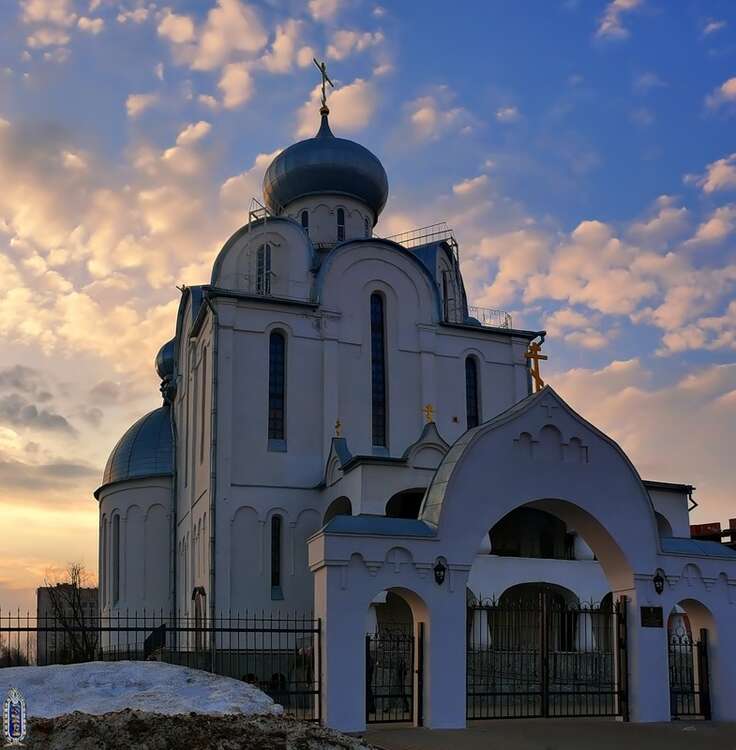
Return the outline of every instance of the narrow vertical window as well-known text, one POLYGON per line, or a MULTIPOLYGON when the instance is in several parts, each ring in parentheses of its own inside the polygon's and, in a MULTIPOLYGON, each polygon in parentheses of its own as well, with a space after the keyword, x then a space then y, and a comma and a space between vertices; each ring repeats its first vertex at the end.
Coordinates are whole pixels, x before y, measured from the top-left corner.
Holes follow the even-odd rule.
POLYGON ((268 440, 284 441, 285 437, 285 348, 286 344, 284 334, 275 330, 270 336, 269 357, 269 401, 268 424, 268 440))
POLYGON ((478 388, 478 371, 477 362, 474 357, 470 356, 465 359, 466 391, 466 404, 467 428, 471 429, 477 426, 480 422, 478 388))
POLYGON ((256 283, 256 293, 264 295, 270 294, 271 288, 271 249, 270 244, 266 243, 258 247, 257 254, 256 283))
POLYGON ((206 411, 207 371, 207 347, 203 347, 202 364, 201 386, 200 401, 200 450, 199 460, 202 464, 204 452, 205 424, 206 411))
POLYGON ((364 234, 365 238, 370 238, 371 234, 370 227, 370 223, 368 218, 364 218, 364 234))
POLYGON ((272 597, 281 598, 281 578, 282 556, 282 518, 278 514, 271 517, 271 579, 272 597))
POLYGON ((337 242, 345 240, 345 214, 344 209, 338 207, 337 212, 337 242))
POLYGON ((372 445, 380 447, 386 447, 386 424, 387 420, 386 399, 385 327, 383 297, 377 293, 373 293, 370 299, 371 345, 372 418, 372 445))
POLYGON ((114 605, 119 601, 120 587, 120 518, 117 514, 113 517, 112 528, 112 601, 114 605))
MULTIPOLYGON (((189 383, 184 397, 185 407, 185 425, 184 429, 185 435, 184 460, 184 486, 188 487, 189 463, 189 453, 190 431, 191 427, 190 420, 190 409, 191 387, 189 383)), ((188 377, 188 381, 191 381, 191 377, 188 377)))
POLYGON ((309 227, 309 212, 306 210, 302 210, 300 217, 301 221, 301 225, 304 229, 308 231, 309 227))
POLYGON ((102 601, 102 606, 105 606, 107 602, 107 589, 109 585, 107 572, 108 568, 108 521, 106 516, 103 520, 102 528, 101 557, 101 578, 100 585, 102 601))
POLYGON ((443 298, 444 320, 449 322, 449 302, 447 272, 443 270, 442 275, 443 298))

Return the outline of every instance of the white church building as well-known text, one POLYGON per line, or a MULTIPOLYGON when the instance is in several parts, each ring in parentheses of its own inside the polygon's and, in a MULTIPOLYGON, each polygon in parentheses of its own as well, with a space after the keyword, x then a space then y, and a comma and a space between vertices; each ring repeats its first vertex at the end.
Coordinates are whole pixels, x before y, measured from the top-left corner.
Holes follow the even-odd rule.
POLYGON ((264 205, 223 244, 207 284, 183 288, 174 337, 155 359, 165 403, 136 422, 113 448, 97 496, 100 518, 100 604, 103 616, 146 609, 185 613, 206 622, 223 612, 312 612, 320 619, 321 643, 314 667, 320 678, 319 715, 326 724, 344 730, 362 730, 366 721, 397 718, 432 727, 464 727, 468 718, 515 715, 610 715, 637 721, 662 721, 680 713, 736 721, 736 553, 723 545, 689 538, 692 486, 642 480, 621 447, 534 378, 534 357, 546 334, 514 328, 508 315, 472 307, 466 295, 453 233, 440 225, 393 238, 375 237, 374 228, 388 197, 388 179, 379 159, 360 144, 332 135, 324 102, 318 133, 282 151, 267 168, 263 185, 264 205), (671 644, 676 636, 689 650, 684 679, 671 644), (398 673, 385 649, 402 653, 398 673))

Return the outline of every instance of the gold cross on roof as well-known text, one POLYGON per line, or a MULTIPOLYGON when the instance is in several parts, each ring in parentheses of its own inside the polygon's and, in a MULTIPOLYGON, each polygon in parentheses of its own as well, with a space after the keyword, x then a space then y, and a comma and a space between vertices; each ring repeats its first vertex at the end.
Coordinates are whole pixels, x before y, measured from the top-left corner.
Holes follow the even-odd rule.
POLYGON ((422 410, 427 423, 430 423, 434 421, 434 407, 430 404, 426 404, 422 410))
POLYGON ((322 91, 321 96, 321 105, 320 114, 328 114, 329 112, 326 101, 326 89, 325 84, 327 83, 334 88, 334 84, 328 76, 325 62, 319 63, 316 58, 313 58, 314 63, 320 71, 322 77, 321 86, 322 91))
POLYGON ((547 360, 548 356, 541 353, 541 343, 537 342, 531 342, 525 355, 527 360, 531 361, 531 366, 530 371, 534 385, 534 392, 538 392, 544 388, 544 382, 541 377, 539 363, 542 360, 547 360))

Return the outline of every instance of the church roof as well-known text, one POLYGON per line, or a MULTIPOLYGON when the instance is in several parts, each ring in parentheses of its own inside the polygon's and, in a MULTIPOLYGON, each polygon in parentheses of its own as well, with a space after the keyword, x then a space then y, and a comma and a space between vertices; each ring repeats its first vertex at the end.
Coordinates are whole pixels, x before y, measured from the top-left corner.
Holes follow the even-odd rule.
POLYGON ((140 418, 128 429, 113 449, 108 459, 103 476, 102 486, 134 479, 173 475, 173 448, 170 407, 167 403, 140 418))
POLYGON ((283 208, 295 200, 306 196, 324 194, 335 194, 349 196, 366 204, 373 210, 376 221, 388 198, 388 182, 385 170, 378 158, 363 146, 351 140, 335 137, 330 129, 327 116, 323 114, 320 128, 315 137, 297 142, 283 151, 272 161, 265 174, 263 184, 263 194, 266 205, 273 214, 280 214, 283 208))

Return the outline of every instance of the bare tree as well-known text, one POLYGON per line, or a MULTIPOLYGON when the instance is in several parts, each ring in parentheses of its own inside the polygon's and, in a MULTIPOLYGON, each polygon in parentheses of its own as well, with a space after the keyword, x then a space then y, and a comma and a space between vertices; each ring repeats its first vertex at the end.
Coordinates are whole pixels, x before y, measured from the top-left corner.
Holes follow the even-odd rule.
POLYGON ((22 651, 19 646, 12 646, 4 641, 2 635, 0 635, 0 668, 7 667, 28 666, 29 662, 27 654, 22 651))
POLYGON ((94 660, 97 654, 99 637, 97 626, 98 612, 91 614, 85 609, 83 592, 91 587, 94 582, 82 563, 74 562, 69 564, 64 576, 50 580, 49 574, 45 575, 44 584, 47 591, 53 620, 54 635, 60 634, 61 638, 56 640, 57 656, 61 661, 72 663, 94 660))

